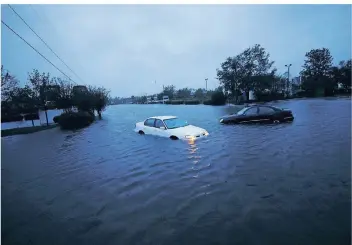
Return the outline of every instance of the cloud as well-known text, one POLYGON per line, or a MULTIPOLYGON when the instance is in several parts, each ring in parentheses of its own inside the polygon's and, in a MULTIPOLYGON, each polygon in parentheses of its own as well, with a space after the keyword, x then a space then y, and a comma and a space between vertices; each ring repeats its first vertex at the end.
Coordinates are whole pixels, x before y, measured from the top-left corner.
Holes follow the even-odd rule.
MULTIPOLYGON (((204 78, 209 77, 209 85, 215 87, 216 69, 226 57, 235 55, 250 46, 259 43, 269 51, 279 70, 284 72, 284 63, 293 63, 292 72, 297 74, 303 62, 305 53, 311 49, 324 46, 343 58, 343 53, 348 54, 352 51, 348 45, 352 40, 343 40, 338 37, 346 37, 346 23, 351 16, 348 6, 316 7, 292 6, 230 5, 63 5, 51 5, 33 6, 43 19, 37 16, 25 5, 18 8, 52 47, 80 76, 88 84, 102 85, 111 89, 112 95, 121 96, 140 95, 144 93, 154 93, 160 91, 163 85, 173 84, 180 88, 187 86, 196 88, 204 85, 204 78), (324 28, 330 32, 324 32, 324 28)), ((30 38, 36 45, 40 45, 40 41, 30 38)), ((3 33, 2 41, 9 34, 3 33)), ((66 68, 56 60, 62 69, 66 68)), ((24 31, 25 27, 21 26, 19 30, 24 31)), ((46 52, 52 59, 56 58, 46 52)), ((38 63, 36 58, 32 65, 38 63)), ((26 29, 26 37, 30 36, 26 29)))

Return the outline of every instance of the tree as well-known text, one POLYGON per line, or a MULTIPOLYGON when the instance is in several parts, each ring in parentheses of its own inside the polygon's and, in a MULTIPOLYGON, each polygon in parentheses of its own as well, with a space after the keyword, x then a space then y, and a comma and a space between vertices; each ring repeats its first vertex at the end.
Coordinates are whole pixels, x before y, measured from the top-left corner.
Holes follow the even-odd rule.
POLYGON ((59 109, 63 109, 66 112, 71 111, 71 109, 73 106, 73 85, 68 81, 64 79, 58 78, 56 78, 55 83, 58 87, 59 85, 59 93, 57 98, 55 102, 57 106, 59 109))
POLYGON ((30 81, 31 87, 35 94, 35 95, 39 100, 42 106, 44 106, 46 101, 46 97, 47 89, 49 85, 52 85, 52 80, 50 80, 50 74, 48 73, 42 73, 41 75, 37 69, 35 69, 32 71, 33 72, 28 74, 28 80, 30 81))
POLYGON ((170 100, 174 98, 175 92, 175 87, 174 85, 171 85, 164 87, 163 94, 164 95, 168 96, 170 100))
MULTIPOLYGON (((39 101, 35 95, 34 91, 27 85, 23 88, 16 88, 14 92, 12 93, 11 98, 11 110, 12 108, 11 114, 33 114, 38 112, 39 101)), ((32 118, 32 124, 34 127, 34 122, 32 118)))
POLYGON ((5 70, 2 65, 1 68, 1 100, 3 101, 7 101, 10 99, 11 95, 18 86, 19 83, 17 79, 7 71, 5 73, 5 70))
POLYGON ((235 102, 237 103, 238 99, 238 91, 241 83, 244 79, 244 69, 241 69, 240 65, 241 67, 240 61, 238 56, 234 56, 236 57, 228 57, 225 62, 222 63, 220 69, 217 69, 217 77, 220 82, 224 87, 226 91, 230 92, 235 98, 235 102))
POLYGON ((311 95, 317 92, 318 89, 324 90, 325 95, 332 93, 334 88, 336 85, 331 77, 332 63, 333 59, 328 48, 323 48, 321 49, 313 49, 305 54, 306 58, 303 69, 300 73, 302 80, 302 88, 307 91, 311 95))
POLYGON ((188 88, 185 88, 177 90, 176 94, 177 98, 183 99, 188 98, 192 97, 191 96, 191 89, 188 88))
POLYGON ((338 66, 333 66, 331 69, 331 77, 335 85, 340 84, 343 86, 343 89, 350 89, 351 87, 351 59, 347 61, 340 61, 338 66))
POLYGON ((214 105, 224 105, 226 102, 226 97, 221 87, 219 87, 219 88, 215 90, 212 94, 211 99, 211 104, 214 105))
POLYGON ((34 95, 37 99, 42 107, 44 108, 46 117, 47 126, 49 125, 47 113, 46 103, 47 99, 46 98, 47 96, 48 86, 51 85, 51 82, 49 73, 45 74, 45 73, 40 74, 38 70, 34 68, 33 72, 28 74, 28 80, 29 80, 31 84, 31 88, 34 93, 34 95))
POLYGON ((200 99, 198 100, 203 100, 206 94, 206 90, 201 88, 200 88, 196 90, 194 94, 195 98, 200 99))
POLYGON ((272 69, 274 62, 269 60, 270 56, 269 53, 267 53, 265 49, 258 44, 257 44, 252 47, 248 48, 241 53, 233 57, 228 57, 225 62, 222 63, 220 69, 217 69, 217 76, 220 82, 224 87, 226 91, 229 91, 235 99, 236 103, 238 101, 238 97, 242 91, 246 92, 247 98, 248 98, 250 90, 259 91, 263 89, 267 85, 264 85, 268 83, 268 79, 275 74, 276 69, 272 69))
POLYGON ((109 99, 109 93, 111 92, 102 87, 89 87, 88 91, 89 91, 88 99, 90 97, 91 97, 92 105, 93 110, 96 110, 100 119, 102 118, 102 114, 101 116, 102 111, 104 111, 108 103, 109 99))
POLYGON ((145 104, 147 101, 147 96, 143 96, 141 97, 139 102, 143 104, 145 104))
POLYGON ((159 93, 158 95, 157 93, 157 98, 158 100, 162 100, 163 98, 163 93, 159 93))

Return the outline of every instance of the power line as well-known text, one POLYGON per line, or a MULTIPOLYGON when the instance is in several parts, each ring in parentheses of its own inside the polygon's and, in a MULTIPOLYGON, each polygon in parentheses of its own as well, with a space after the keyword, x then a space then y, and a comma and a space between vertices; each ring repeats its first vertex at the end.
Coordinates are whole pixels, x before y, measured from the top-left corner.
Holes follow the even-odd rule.
POLYGON ((76 76, 82 83, 83 81, 69 66, 59 57, 45 41, 36 33, 22 17, 14 10, 10 4, 7 5, 11 8, 11 9, 25 24, 36 36, 40 39, 53 54, 76 76))
POLYGON ((3 24, 16 35, 21 39, 29 46, 35 51, 49 63, 65 76, 71 81, 77 84, 76 82, 75 82, 67 75, 55 65, 43 55, 29 43, 22 37, 10 27, 2 20, 1 19, 2 24, 3 24))

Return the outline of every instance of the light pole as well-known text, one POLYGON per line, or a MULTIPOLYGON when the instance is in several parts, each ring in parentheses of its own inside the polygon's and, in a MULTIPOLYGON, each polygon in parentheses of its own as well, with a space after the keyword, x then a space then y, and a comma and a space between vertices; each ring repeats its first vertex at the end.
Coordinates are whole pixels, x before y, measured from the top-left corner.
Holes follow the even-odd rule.
POLYGON ((206 92, 207 90, 207 84, 208 78, 205 78, 206 86, 206 92))
POLYGON ((292 65, 293 64, 287 64, 284 66, 288 68, 287 83, 287 87, 286 85, 287 94, 289 91, 289 82, 290 68, 292 65))

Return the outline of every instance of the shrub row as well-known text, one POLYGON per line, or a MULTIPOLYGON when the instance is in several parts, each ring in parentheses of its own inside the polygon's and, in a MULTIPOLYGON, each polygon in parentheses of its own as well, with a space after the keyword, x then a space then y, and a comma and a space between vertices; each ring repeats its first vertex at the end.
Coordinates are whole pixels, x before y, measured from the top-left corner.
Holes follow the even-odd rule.
POLYGON ((277 93, 271 92, 273 93, 257 93, 255 94, 256 98, 256 101, 265 102, 273 101, 277 100, 281 100, 285 99, 285 95, 282 93, 277 93))
POLYGON ((184 101, 182 100, 172 100, 170 101, 166 101, 165 104, 178 105, 184 104, 184 101))
POLYGON ((166 101, 165 104, 174 105, 179 105, 183 104, 188 105, 195 105, 200 104, 200 101, 198 100, 172 100, 170 101, 166 101))
POLYGON ((202 103, 205 105, 212 105, 216 106, 223 105, 226 103, 226 97, 222 91, 215 91, 212 95, 210 100, 207 100, 202 103))
POLYGON ((198 100, 188 100, 190 101, 185 101, 185 105, 196 105, 200 104, 200 101, 198 100))
POLYGON ((39 116, 38 113, 34 113, 30 114, 27 114, 23 116, 21 115, 2 115, 1 120, 1 122, 5 123, 6 122, 13 122, 25 120, 39 120, 39 116))

